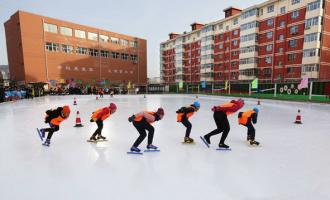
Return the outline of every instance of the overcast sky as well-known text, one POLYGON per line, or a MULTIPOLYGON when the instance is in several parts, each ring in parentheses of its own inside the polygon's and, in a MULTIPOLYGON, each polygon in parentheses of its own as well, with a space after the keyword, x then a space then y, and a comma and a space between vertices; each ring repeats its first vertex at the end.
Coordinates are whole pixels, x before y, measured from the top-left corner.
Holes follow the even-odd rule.
POLYGON ((143 38, 147 40, 148 45, 147 49, 148 53, 148 77, 159 77, 159 44, 168 39, 168 33, 173 32, 181 33, 185 31, 190 31, 190 24, 195 21, 203 23, 209 23, 224 17, 223 9, 232 6, 242 8, 246 8, 258 3, 264 2, 266 0, 233 0, 229 1, 219 0, 191 0, 187 1, 173 0, 119 0, 115 1, 111 0, 96 0, 88 1, 66 0, 0 0, 0 20, 2 24, 0 31, 0 64, 8 64, 6 46, 4 26, 3 23, 8 20, 11 15, 18 10, 22 10, 46 16, 102 29, 143 38))

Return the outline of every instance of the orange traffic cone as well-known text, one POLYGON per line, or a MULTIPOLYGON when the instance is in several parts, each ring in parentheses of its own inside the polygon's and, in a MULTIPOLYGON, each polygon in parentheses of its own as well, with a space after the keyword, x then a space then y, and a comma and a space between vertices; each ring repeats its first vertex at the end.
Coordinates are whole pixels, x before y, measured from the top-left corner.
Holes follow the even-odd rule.
POLYGON ((74 127, 83 127, 82 123, 81 125, 81 120, 79 111, 77 111, 76 123, 74 127))
POLYGON ((74 97, 74 101, 73 105, 77 105, 76 97, 74 97))
POLYGON ((295 122, 293 123, 298 124, 302 124, 301 118, 300 109, 298 109, 298 111, 295 122))

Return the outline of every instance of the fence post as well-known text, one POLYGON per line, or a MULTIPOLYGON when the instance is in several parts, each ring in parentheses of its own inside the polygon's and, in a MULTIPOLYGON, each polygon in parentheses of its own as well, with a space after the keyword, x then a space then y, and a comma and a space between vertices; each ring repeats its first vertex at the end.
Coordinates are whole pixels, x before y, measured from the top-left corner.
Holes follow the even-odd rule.
POLYGON ((211 93, 213 96, 214 84, 214 83, 212 81, 211 93))
POLYGON ((251 84, 249 82, 249 96, 251 96, 251 84))
POLYGON ((274 97, 278 96, 277 95, 277 83, 275 83, 274 90, 274 97))
POLYGON ((309 97, 309 100, 311 100, 312 96, 313 84, 312 80, 310 83, 309 97))

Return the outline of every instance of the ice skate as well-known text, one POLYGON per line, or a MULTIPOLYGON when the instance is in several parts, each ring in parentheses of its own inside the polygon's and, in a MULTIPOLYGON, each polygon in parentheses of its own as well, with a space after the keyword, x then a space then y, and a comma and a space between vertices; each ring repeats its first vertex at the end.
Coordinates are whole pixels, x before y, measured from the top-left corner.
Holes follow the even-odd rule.
POLYGON ((227 145, 223 143, 221 143, 219 144, 219 148, 216 149, 218 150, 231 150, 231 148, 227 145))
POLYGON ((89 140, 86 141, 88 142, 97 142, 97 139, 96 138, 92 136, 89 140))
POLYGON ((201 139, 208 148, 210 147, 210 139, 205 136, 200 136, 201 139))
POLYGON ((256 141, 252 140, 251 140, 249 144, 252 146, 259 146, 260 143, 256 141))
POLYGON ((147 149, 143 152, 158 152, 161 150, 157 149, 159 148, 151 144, 149 145, 147 145, 147 149))
POLYGON ((190 144, 195 142, 194 141, 193 139, 189 137, 185 137, 184 140, 183 144, 184 143, 190 144))
POLYGON ((126 153, 129 154, 138 154, 142 155, 143 154, 139 148, 135 147, 131 147, 130 151, 126 153))
POLYGON ((50 145, 50 139, 46 139, 46 140, 42 145, 49 147, 50 145))
POLYGON ((106 137, 102 136, 103 135, 98 135, 97 137, 97 141, 107 141, 106 137))

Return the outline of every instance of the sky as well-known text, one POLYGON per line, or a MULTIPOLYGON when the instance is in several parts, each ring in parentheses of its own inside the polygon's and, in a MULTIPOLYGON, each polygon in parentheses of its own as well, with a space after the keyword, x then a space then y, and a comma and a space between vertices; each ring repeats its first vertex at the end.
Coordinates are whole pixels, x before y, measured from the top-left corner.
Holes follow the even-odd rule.
MULTIPOLYGON (((194 22, 209 23, 224 18, 223 9, 232 6, 242 8, 246 8, 255 4, 264 2, 266 0, 248 0, 250 1, 236 0, 227 1, 221 0, 192 0, 188 1, 172 0, 108 0, 78 1, 74 0, 0 0, 0 21, 2 24, 6 21, 18 10, 22 10, 49 17, 98 28, 142 38, 147 40, 148 78, 159 77, 160 70, 159 57, 159 49, 160 43, 168 39, 168 33, 173 32, 182 33, 185 31, 189 32, 191 29, 190 24, 194 22)), ((4 25, 0 26, 0 65, 4 64, 8 64, 7 57, 6 43, 4 25)))

